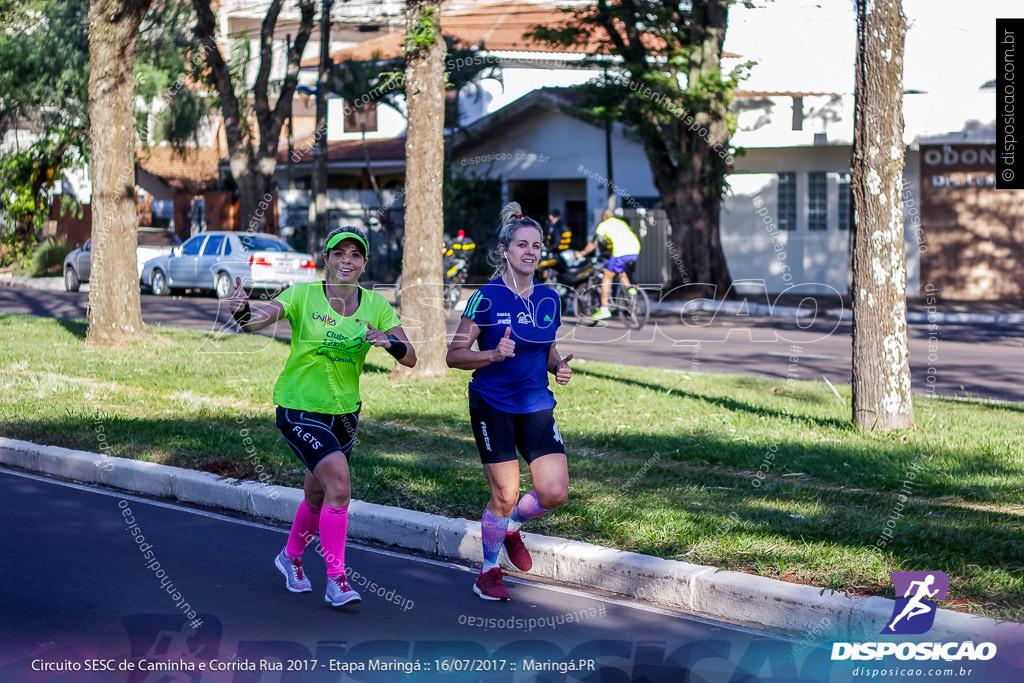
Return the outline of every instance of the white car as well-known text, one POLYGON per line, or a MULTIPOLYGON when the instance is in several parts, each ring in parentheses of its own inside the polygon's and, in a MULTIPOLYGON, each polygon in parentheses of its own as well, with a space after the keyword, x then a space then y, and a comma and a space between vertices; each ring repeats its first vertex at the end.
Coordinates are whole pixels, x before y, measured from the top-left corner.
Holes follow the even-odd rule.
POLYGON ((309 254, 298 252, 280 238, 271 234, 224 231, 210 231, 197 234, 167 254, 145 261, 140 276, 140 283, 157 296, 165 296, 187 288, 211 290, 221 299, 229 297, 235 289, 236 278, 240 278, 246 289, 282 290, 296 283, 317 281, 316 260, 309 254))
MULTIPOLYGON (((91 275, 91 239, 71 252, 64 258, 64 282, 66 291, 73 292, 79 291, 81 283, 88 283, 91 275)), ((139 245, 136 252, 137 260, 137 272, 140 276, 145 262, 157 256, 170 253, 173 246, 139 245)))

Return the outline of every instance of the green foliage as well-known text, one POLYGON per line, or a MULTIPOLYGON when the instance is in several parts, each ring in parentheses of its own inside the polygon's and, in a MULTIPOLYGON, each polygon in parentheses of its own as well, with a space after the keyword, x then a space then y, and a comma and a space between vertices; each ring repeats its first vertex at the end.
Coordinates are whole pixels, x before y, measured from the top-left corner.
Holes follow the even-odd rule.
POLYGON ((421 11, 419 20, 407 34, 404 41, 403 52, 407 59, 431 48, 437 41, 439 37, 439 23, 435 18, 435 7, 424 7, 421 11))
MULTIPOLYGON (((88 82, 90 72, 88 30, 89 0, 26 0, 22 2, 4 2, 0 9, 6 24, 14 29, 0 32, 0 118, 31 120, 46 137, 69 138, 71 129, 87 134, 73 136, 73 143, 78 149, 77 156, 88 160, 89 144, 88 82)), ((188 0, 168 0, 153 5, 141 29, 135 66, 136 94, 145 104, 143 111, 151 111, 162 99, 169 104, 184 88, 175 86, 189 69, 185 55, 196 46, 189 27, 194 22, 188 0)), ((173 134, 195 135, 197 122, 192 109, 178 109, 192 117, 167 128, 173 134)), ((155 132, 143 131, 142 139, 154 139, 155 132)))
POLYGON ((379 54, 375 54, 370 60, 347 60, 334 65, 329 81, 330 92, 342 98, 348 106, 361 113, 379 102, 401 111, 395 96, 404 93, 404 60, 387 61, 380 58, 379 54), (401 69, 393 69, 396 61, 403 63, 401 69))
POLYGON ((79 161, 80 146, 76 142, 77 133, 73 130, 70 135, 53 139, 45 138, 26 148, 0 155, 0 220, 7 224, 13 235, 10 239, 20 242, 26 252, 34 244, 36 233, 41 226, 51 203, 51 183, 60 176, 62 169, 79 161))
POLYGON ((22 269, 30 253, 30 247, 24 240, 18 232, 12 229, 2 229, 0 232, 0 267, 4 268, 11 267, 18 269, 22 269))
MULTIPOLYGON (((335 66, 331 81, 331 92, 343 98, 353 108, 360 111, 375 103, 384 103, 403 114, 399 98, 405 95, 405 72, 407 60, 405 56, 383 61, 378 54, 367 60, 348 60, 335 66)), ((459 126, 457 115, 459 102, 463 92, 479 93, 481 80, 493 80, 503 85, 502 69, 493 58, 481 56, 482 47, 462 47, 454 37, 445 35, 446 53, 445 64, 447 87, 454 93, 454 97, 445 101, 445 128, 453 129, 459 126)))
POLYGON ((32 254, 29 276, 34 277, 39 277, 55 270, 59 273, 66 256, 75 249, 74 245, 70 244, 66 237, 60 237, 47 239, 36 246, 32 254))
MULTIPOLYGON (((50 208, 52 183, 59 180, 63 169, 88 161, 90 149, 88 90, 90 67, 88 32, 89 0, 27 0, 16 2, 0 2, 0 15, 7 30, 0 32, 0 119, 30 121, 39 132, 37 141, 0 155, 0 221, 6 223, 11 234, 4 238, 19 243, 19 259, 35 242, 35 236, 50 208)), ((155 3, 141 29, 135 73, 137 98, 148 103, 135 114, 143 143, 163 137, 176 144, 195 137, 203 117, 203 105, 183 85, 183 75, 195 65, 186 65, 185 56, 194 45, 189 28, 191 11, 188 0, 171 0, 155 3), (149 131, 146 125, 149 113, 163 101, 168 106, 163 131, 149 131)), ((16 251, 9 247, 4 258, 9 261, 16 251)))
POLYGON ((89 77, 88 24, 88 0, 31 0, 23 2, 5 3, 5 30, 0 33, 0 118, 25 118, 37 121, 45 131, 59 127, 88 126, 88 81, 89 77))

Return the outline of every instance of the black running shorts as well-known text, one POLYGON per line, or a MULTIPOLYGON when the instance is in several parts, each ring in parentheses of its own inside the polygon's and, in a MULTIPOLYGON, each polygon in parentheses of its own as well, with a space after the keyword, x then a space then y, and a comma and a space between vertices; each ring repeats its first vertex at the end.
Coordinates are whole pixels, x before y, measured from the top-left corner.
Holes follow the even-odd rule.
POLYGON ((287 408, 279 406, 277 410, 277 425, 289 445, 296 453, 311 473, 321 460, 332 453, 341 451, 348 460, 355 445, 358 426, 358 409, 355 413, 333 415, 287 408))
POLYGON ((481 461, 485 464, 513 461, 517 459, 516 448, 528 464, 539 457, 551 453, 565 453, 564 445, 551 409, 531 413, 519 414, 505 412, 488 404, 478 392, 469 389, 470 418, 481 461))

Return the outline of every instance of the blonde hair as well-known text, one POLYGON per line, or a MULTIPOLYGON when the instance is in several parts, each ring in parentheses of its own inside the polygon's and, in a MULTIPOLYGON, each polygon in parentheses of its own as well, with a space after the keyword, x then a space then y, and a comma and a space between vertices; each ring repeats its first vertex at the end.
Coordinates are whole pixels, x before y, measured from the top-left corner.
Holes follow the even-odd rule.
POLYGON ((509 202, 500 212, 498 239, 498 244, 488 252, 487 263, 496 269, 491 279, 496 279, 503 276, 507 268, 507 262, 504 255, 514 238, 517 230, 522 227, 530 227, 539 231, 543 239, 543 231, 538 222, 524 215, 518 202, 509 202))

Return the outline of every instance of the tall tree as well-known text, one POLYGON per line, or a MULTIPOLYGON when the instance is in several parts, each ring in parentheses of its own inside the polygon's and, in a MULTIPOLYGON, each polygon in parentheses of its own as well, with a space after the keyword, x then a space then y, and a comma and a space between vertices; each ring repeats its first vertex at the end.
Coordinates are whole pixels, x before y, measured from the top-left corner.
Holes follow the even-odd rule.
POLYGON ((405 235, 402 274, 403 285, 402 302, 403 323, 416 344, 418 361, 415 370, 396 366, 398 376, 431 376, 445 373, 445 318, 443 306, 442 238, 443 230, 443 184, 445 85, 444 69, 445 43, 441 35, 440 8, 441 0, 407 0, 407 15, 405 88, 408 106, 408 124, 406 146, 406 192, 405 235))
POLYGON ((857 0, 858 40, 856 63, 855 122, 852 175, 855 215, 852 262, 852 297, 853 303, 852 406, 853 420, 861 427, 883 431, 910 427, 914 423, 906 316, 906 269, 902 191, 904 159, 902 100, 903 89, 902 76, 906 23, 899 0, 857 0))
MULTIPOLYGON (((729 141, 736 124, 728 109, 734 92, 745 69, 741 68, 724 77, 721 64, 730 0, 694 0, 689 3, 627 0, 616 2, 601 1, 567 10, 568 22, 561 25, 537 27, 527 35, 547 43, 599 55, 613 55, 616 59, 596 57, 586 62, 607 66, 606 77, 580 89, 586 109, 600 121, 609 119, 629 124, 640 136, 657 188, 672 227, 672 237, 689 279, 723 295, 732 284, 719 235, 720 203, 726 188, 725 175, 731 158, 729 141)), ((677 284, 685 284, 681 268, 676 273, 677 284)))
POLYGON ((274 33, 284 0, 272 0, 261 25, 260 38, 259 67, 251 89, 252 105, 257 125, 256 135, 251 134, 239 96, 235 91, 249 93, 248 84, 234 82, 241 79, 239 74, 233 74, 218 45, 216 35, 217 22, 211 7, 211 0, 192 0, 198 19, 195 33, 203 47, 212 80, 220 99, 228 148, 231 172, 238 186, 242 227, 259 231, 266 227, 267 216, 258 207, 264 196, 271 191, 281 131, 290 110, 289 104, 296 88, 301 57, 312 31, 315 9, 315 0, 297 0, 300 13, 299 27, 293 44, 288 48, 286 74, 277 91, 275 106, 270 106, 270 74, 272 65, 274 33))
POLYGON ((140 24, 152 0, 92 0, 89 11, 89 43, 90 47, 89 108, 93 142, 91 163, 92 197, 92 239, 95 246, 91 257, 89 341, 100 344, 116 344, 143 331, 136 259, 138 221, 135 190, 135 148, 137 140, 132 102, 135 81, 134 68, 140 24))
MULTIPOLYGON (((17 233, 11 237, 27 249, 35 240, 35 235, 50 210, 51 199, 50 184, 59 180, 64 169, 88 162, 91 142, 88 102, 89 93, 90 57, 88 14, 90 0, 0 0, 0 21, 12 30, 0 32, 0 132, 10 123, 23 128, 28 121, 36 139, 27 145, 13 142, 0 158, 0 213, 17 233)), ((194 138, 204 115, 202 102, 185 84, 196 59, 187 60, 193 46, 191 33, 180 30, 184 14, 190 10, 189 0, 160 0, 147 14, 140 28, 134 76, 136 118, 145 123, 147 111, 165 110, 163 130, 150 130, 143 124, 141 132, 142 143, 165 140, 180 148, 194 138)))

